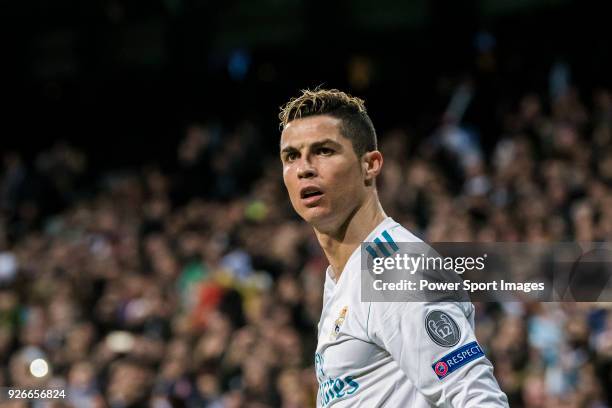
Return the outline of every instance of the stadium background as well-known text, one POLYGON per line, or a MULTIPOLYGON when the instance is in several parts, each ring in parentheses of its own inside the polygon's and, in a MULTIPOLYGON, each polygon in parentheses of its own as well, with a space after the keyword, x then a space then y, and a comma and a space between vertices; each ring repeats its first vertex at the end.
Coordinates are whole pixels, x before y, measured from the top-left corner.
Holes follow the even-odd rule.
MULTIPOLYGON (((310 1, 211 2, 179 0, 82 2, 59 0, 6 2, 0 6, 4 110, 2 125, 0 200, 0 386, 63 386, 71 398, 63 406, 313 407, 316 388, 313 359, 325 261, 311 232, 293 213, 284 195, 277 156, 278 107, 302 88, 321 85, 343 89, 366 99, 386 161, 379 192, 388 214, 429 241, 608 241, 612 235, 612 83, 612 52, 607 28, 609 11, 601 2, 552 0, 492 1, 334 2, 310 1), (32 375, 30 362, 39 357, 48 363, 48 373, 39 379, 32 375)), ((612 315, 608 304, 507 304, 477 304, 477 336, 496 366, 496 374, 513 407, 612 407, 612 315)))

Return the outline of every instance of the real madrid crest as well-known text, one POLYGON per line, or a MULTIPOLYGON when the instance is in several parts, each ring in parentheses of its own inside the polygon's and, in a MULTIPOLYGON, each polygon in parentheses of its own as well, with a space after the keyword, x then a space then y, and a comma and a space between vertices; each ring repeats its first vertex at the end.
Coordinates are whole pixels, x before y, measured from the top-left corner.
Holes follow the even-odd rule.
POLYGON ((332 341, 335 340, 338 336, 340 329, 342 325, 345 320, 348 309, 348 306, 344 306, 341 310, 339 315, 337 319, 335 320, 332 332, 331 331, 329 339, 332 341))

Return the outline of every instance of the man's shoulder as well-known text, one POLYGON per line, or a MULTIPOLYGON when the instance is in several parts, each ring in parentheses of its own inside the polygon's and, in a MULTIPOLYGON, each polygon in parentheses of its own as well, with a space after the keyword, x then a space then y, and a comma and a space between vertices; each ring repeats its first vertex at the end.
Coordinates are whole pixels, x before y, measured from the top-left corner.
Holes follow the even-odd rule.
POLYGON ((422 242, 424 241, 406 228, 397 222, 393 221, 393 223, 389 227, 385 229, 389 236, 397 242, 422 242))
POLYGON ((406 248, 406 243, 414 243, 420 245, 424 241, 391 218, 387 218, 364 242, 364 249, 374 258, 381 256, 386 257, 406 248))

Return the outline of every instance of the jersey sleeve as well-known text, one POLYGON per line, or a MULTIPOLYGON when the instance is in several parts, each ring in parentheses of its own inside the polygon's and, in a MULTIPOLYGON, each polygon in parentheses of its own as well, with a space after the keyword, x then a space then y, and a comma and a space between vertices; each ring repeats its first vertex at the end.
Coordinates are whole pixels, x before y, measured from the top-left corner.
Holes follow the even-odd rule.
POLYGON ((509 407, 507 397, 501 390, 493 374, 493 367, 475 338, 473 327, 473 306, 469 303, 448 302, 438 303, 395 302, 371 302, 367 328, 370 339, 389 353, 416 388, 436 407, 509 407))

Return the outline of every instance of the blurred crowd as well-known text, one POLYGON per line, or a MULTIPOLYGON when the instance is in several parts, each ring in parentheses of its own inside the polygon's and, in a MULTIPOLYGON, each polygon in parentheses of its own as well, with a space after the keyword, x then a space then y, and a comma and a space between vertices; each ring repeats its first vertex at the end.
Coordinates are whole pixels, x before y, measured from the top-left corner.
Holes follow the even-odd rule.
MULTIPOLYGON (((279 159, 274 144, 266 150, 256 125, 245 123, 232 129, 207 123, 188 126, 177 147, 175 167, 166 170, 154 165, 135 170, 120 170, 92 176, 86 153, 63 141, 28 161, 18 152, 4 152, 0 188, 0 387, 61 387, 68 397, 52 406, 128 408, 141 406, 226 408, 314 407, 317 389, 314 365, 317 324, 321 310, 324 273, 327 263, 310 228, 294 214, 284 190, 279 159), (42 358, 49 366, 36 378, 30 364, 42 358)), ((380 146, 385 158, 383 174, 378 181, 379 195, 387 214, 427 241, 535 242, 580 241, 608 241, 612 236, 612 92, 599 89, 584 97, 572 88, 553 98, 528 93, 502 113, 497 134, 480 134, 447 116, 433 132, 424 136, 402 128, 378 129, 380 146)), ((612 306, 605 303, 514 303, 476 303, 477 338, 495 367, 495 374, 514 407, 612 407, 612 306)))

